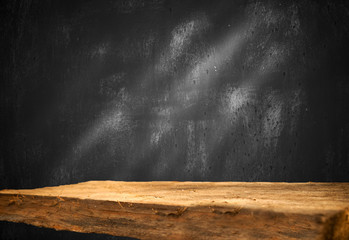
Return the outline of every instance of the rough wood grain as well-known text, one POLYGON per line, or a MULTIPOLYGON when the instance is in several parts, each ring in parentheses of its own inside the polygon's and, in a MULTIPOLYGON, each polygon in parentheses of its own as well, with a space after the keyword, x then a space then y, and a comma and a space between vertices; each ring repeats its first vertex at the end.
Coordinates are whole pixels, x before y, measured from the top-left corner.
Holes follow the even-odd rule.
POLYGON ((126 182, 104 181, 92 181, 77 184, 28 190, 0 190, 0 220, 4 221, 21 222, 38 226, 70 231, 102 233, 119 236, 125 236, 143 239, 277 239, 349 239, 349 183, 255 183, 233 182, 126 182))

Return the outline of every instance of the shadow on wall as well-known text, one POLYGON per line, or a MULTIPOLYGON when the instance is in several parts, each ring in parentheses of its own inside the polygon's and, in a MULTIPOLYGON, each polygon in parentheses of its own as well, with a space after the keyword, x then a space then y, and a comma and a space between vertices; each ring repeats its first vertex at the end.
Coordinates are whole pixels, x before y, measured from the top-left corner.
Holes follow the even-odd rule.
MULTIPOLYGON (((243 14, 226 19, 221 31, 216 33, 217 26, 209 16, 202 11, 192 13, 165 35, 165 41, 158 43, 161 47, 159 53, 155 50, 153 62, 146 69, 133 79, 135 83, 132 88, 121 87, 115 90, 116 97, 107 104, 107 108, 82 135, 74 145, 74 151, 69 153, 67 160, 60 165, 58 174, 73 168, 81 169, 89 155, 101 145, 108 151, 108 156, 117 160, 121 152, 126 151, 125 159, 112 178, 129 180, 136 179, 161 179, 206 180, 210 178, 219 179, 243 179, 256 180, 262 176, 268 176, 276 154, 279 141, 285 125, 288 129, 283 135, 294 136, 302 102, 302 87, 294 86, 284 91, 277 86, 273 87, 273 82, 285 81, 280 69, 286 68, 288 58, 292 58, 296 49, 302 48, 302 35, 299 28, 293 28, 292 24, 299 24, 297 7, 291 6, 284 10, 269 6, 253 4, 245 7, 243 14), (258 171, 249 177, 241 169, 251 167, 255 170, 256 163, 260 164, 258 171), (285 26, 276 34, 270 34, 268 30, 280 25, 285 26), (292 117, 286 118, 285 109, 292 109, 292 117), (267 156, 259 159, 265 151, 267 156), (282 41, 277 37, 283 35, 282 41)), ((112 74, 103 81, 101 92, 106 93, 105 85, 114 85, 107 81, 129 81, 127 72, 117 72, 112 74)), ((297 64, 298 74, 304 72, 303 66, 297 64)), ((103 47, 105 42, 98 54, 109 54, 103 47)), ((156 39, 147 35, 146 39, 156 39)), ((102 164, 109 164, 105 160, 102 164)))
POLYGON ((22 86, 15 89, 16 100, 13 104, 16 126, 7 130, 15 133, 12 141, 14 148, 7 155, 2 167, 9 174, 3 178, 6 184, 21 187, 64 184, 95 179, 136 180, 281 181, 335 181, 347 180, 349 175, 347 125, 348 74, 343 60, 348 56, 342 49, 349 33, 342 21, 349 17, 342 12, 346 5, 270 1, 266 3, 220 1, 219 5, 213 2, 129 1, 107 2, 91 1, 83 4, 51 3, 41 7, 35 3, 21 10, 26 20, 18 28, 19 35, 12 47, 12 86, 22 86), (22 176, 14 185, 14 176, 22 176), (39 12, 46 8, 47 12, 39 12))

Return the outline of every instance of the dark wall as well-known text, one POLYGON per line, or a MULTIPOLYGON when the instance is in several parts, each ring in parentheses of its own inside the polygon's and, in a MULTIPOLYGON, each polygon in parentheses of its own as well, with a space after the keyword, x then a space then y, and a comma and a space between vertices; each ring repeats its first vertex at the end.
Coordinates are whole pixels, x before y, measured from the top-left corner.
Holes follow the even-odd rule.
POLYGON ((212 181, 349 181, 349 69, 348 64, 349 4, 344 1, 216 1, 140 0, 118 1, 13 1, 7 0, 1 7, 1 40, 0 44, 1 74, 1 135, 0 188, 28 188, 73 183, 90 180, 189 180, 212 181))

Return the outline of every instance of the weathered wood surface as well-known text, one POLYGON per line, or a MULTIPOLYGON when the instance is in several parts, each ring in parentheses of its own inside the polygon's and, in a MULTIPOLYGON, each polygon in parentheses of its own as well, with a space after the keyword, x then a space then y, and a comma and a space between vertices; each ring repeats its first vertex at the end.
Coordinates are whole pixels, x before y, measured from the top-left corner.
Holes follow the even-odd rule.
POLYGON ((38 226, 70 231, 102 233, 119 236, 126 236, 141 239, 272 239, 349 239, 349 183, 255 183, 233 182, 126 182, 104 181, 92 181, 77 184, 28 190, 0 190, 0 220, 4 221, 21 222, 38 226))

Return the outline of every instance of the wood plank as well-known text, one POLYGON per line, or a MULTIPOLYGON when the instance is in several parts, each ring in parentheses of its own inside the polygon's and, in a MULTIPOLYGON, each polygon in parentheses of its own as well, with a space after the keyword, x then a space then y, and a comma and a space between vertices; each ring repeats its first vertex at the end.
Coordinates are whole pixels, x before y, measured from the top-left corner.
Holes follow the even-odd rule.
POLYGON ((127 182, 105 181, 91 181, 77 184, 24 190, 0 190, 0 220, 4 221, 21 222, 37 226, 69 231, 103 233, 118 236, 126 236, 141 239, 282 239, 349 239, 349 183, 271 183, 221 182, 127 182))

